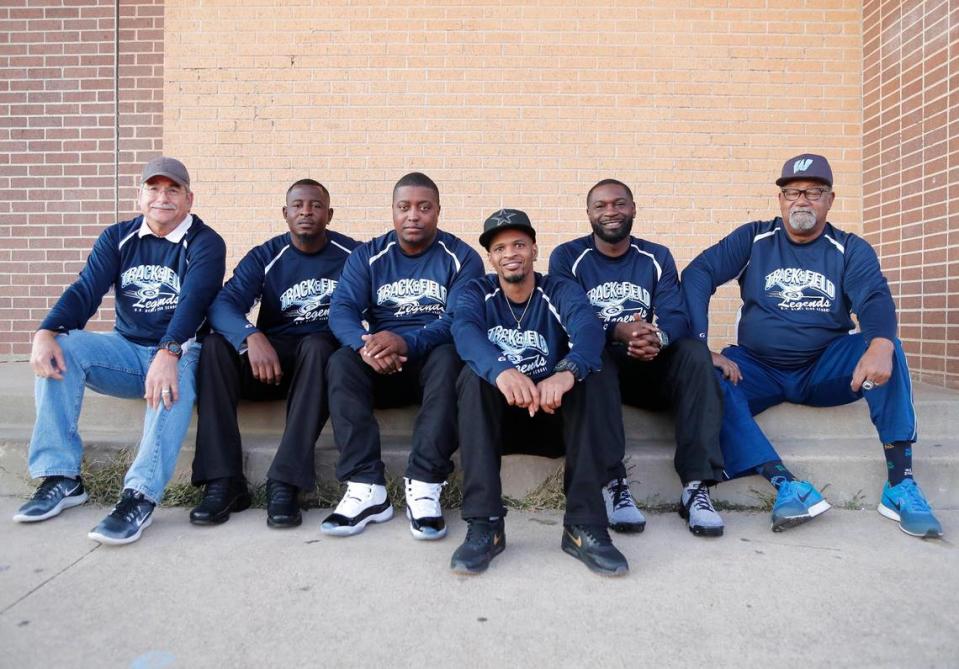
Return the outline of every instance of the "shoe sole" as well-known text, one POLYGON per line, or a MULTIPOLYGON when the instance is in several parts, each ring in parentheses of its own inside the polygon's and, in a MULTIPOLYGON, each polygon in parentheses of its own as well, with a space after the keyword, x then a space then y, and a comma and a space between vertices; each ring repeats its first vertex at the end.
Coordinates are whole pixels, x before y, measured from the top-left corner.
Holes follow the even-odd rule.
POLYGON ((19 513, 19 512, 13 516, 14 522, 26 523, 39 522, 56 516, 66 509, 75 507, 84 504, 89 498, 89 494, 85 492, 78 496, 64 497, 59 503, 46 513, 38 516, 31 516, 19 513))
POLYGON ((290 521, 282 522, 276 521, 268 515, 267 522, 268 527, 276 529, 285 529, 294 528, 302 525, 302 515, 294 521, 290 521))
POLYGON ((678 512, 681 518, 687 521, 687 525, 690 532, 696 536, 713 537, 718 537, 723 535, 724 531, 724 526, 713 527, 707 526, 696 526, 688 524, 689 514, 687 510, 680 499, 680 503, 678 512))
POLYGON ((505 541, 494 547, 492 555, 487 563, 480 568, 476 569, 472 569, 463 563, 461 562, 451 562, 450 568, 452 572, 460 575, 475 576, 483 573, 487 571, 493 559, 505 550, 505 541))
POLYGON ((153 516, 152 515, 139 527, 137 532, 130 537, 123 539, 112 538, 102 534, 97 533, 95 530, 88 533, 89 538, 102 544, 111 545, 124 545, 132 543, 140 539, 144 530, 152 524, 153 516))
POLYGON ((394 517, 394 508, 391 506, 379 513, 367 517, 355 525, 349 526, 327 526, 323 523, 320 529, 321 533, 331 536, 352 536, 361 533, 369 523, 380 523, 388 521, 394 517))
POLYGON ((415 528, 412 523, 412 514, 407 506, 406 513, 406 517, 410 520, 409 529, 414 539, 425 541, 433 541, 441 539, 445 537, 447 533, 447 528, 444 523, 444 527, 442 529, 431 534, 415 528))
POLYGON ((773 532, 780 532, 805 523, 827 511, 831 508, 831 504, 823 500, 810 507, 807 514, 799 516, 786 517, 777 522, 773 521, 771 528, 773 532))
POLYGON ((602 576, 613 578, 622 577, 629 573, 628 565, 614 570, 606 570, 587 562, 576 549, 563 545, 562 550, 582 563, 592 572, 602 576))
POLYGON ((199 526, 211 526, 223 524, 229 520, 231 513, 238 513, 248 509, 251 505, 251 500, 248 496, 245 500, 241 499, 235 500, 227 510, 219 516, 209 519, 196 519, 191 515, 189 520, 191 524, 199 526))
POLYGON ((644 531, 646 524, 645 522, 643 523, 610 523, 608 528, 619 533, 630 534, 638 534, 644 531))
POLYGON ((901 525, 901 516, 895 510, 888 507, 881 503, 877 509, 880 514, 886 518, 898 522, 900 530, 910 536, 922 538, 942 538, 942 533, 938 533, 933 530, 928 530, 924 533, 919 533, 911 532, 901 525))

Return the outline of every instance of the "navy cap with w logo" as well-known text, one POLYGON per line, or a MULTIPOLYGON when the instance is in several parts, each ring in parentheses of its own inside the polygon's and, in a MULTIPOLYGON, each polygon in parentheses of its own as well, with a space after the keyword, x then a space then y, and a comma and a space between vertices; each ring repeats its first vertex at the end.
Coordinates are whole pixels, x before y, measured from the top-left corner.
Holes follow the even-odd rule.
POLYGON ((805 179, 821 181, 832 188, 833 182, 833 176, 831 168, 826 158, 819 155, 806 153, 788 159, 783 166, 781 177, 775 181, 776 185, 781 187, 794 180, 805 179))

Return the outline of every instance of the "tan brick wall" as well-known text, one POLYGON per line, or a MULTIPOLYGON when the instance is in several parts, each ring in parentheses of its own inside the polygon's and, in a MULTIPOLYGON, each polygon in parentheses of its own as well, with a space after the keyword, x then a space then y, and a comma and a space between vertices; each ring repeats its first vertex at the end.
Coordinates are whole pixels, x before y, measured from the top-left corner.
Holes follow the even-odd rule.
POLYGON ((877 249, 899 306, 900 330, 914 376, 939 384, 959 389, 959 4, 945 0, 895 2, 872 0, 864 5, 863 139, 864 159, 864 233, 877 249))
MULTIPOLYGON (((438 1, 228 2, 203 3, 167 1, 164 148, 188 163, 196 177, 196 210, 226 236, 234 262, 249 246, 285 229, 280 213, 283 192, 293 180, 308 176, 321 180, 332 190, 336 229, 363 239, 386 231, 390 225, 390 190, 396 178, 413 169, 429 173, 442 188, 442 226, 474 243, 485 215, 502 206, 526 209, 541 232, 541 269, 555 244, 587 232, 584 193, 599 178, 616 177, 632 185, 638 198, 638 234, 670 245, 681 268, 697 252, 739 224, 777 214, 773 181, 786 157, 805 150, 828 154, 836 171, 838 198, 833 221, 845 229, 861 232, 861 4, 853 0, 718 0, 593 3, 574 2, 470 4, 438 1)), ((729 341, 735 292, 726 287, 714 302, 715 342, 729 341)))
MULTIPOLYGON (((0 359, 26 357, 32 331, 80 268, 96 235, 108 224, 131 215, 135 168, 128 163, 159 152, 162 139, 162 1, 122 2, 120 65, 120 161, 118 170, 115 134, 115 37, 116 15, 114 0, 36 1, 6 1, 0 9, 0 359)), ((112 322, 109 297, 91 327, 104 328, 112 322)))

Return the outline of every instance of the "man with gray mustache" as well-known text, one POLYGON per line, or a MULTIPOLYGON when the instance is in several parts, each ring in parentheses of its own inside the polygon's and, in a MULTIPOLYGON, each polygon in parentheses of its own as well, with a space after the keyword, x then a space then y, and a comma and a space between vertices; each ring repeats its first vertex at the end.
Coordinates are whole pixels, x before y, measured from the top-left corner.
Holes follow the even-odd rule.
POLYGON ((836 228, 826 220, 835 198, 832 169, 824 156, 806 153, 787 160, 777 182, 782 217, 745 224, 695 258, 682 274, 682 288, 694 334, 705 342, 708 331, 708 304, 717 287, 735 278, 743 301, 738 324, 738 342, 712 357, 724 380, 724 417, 720 439, 728 478, 757 473, 765 477, 777 490, 772 516, 772 530, 780 531, 808 521, 831 507, 811 482, 795 480, 752 417, 783 401, 816 406, 837 406, 865 397, 885 452, 888 474, 878 511, 908 534, 926 538, 942 537, 942 528, 912 475, 912 445, 918 438, 910 377, 902 346, 897 337, 896 308, 872 246, 859 237, 836 228), (858 329, 850 316, 857 315, 858 329))

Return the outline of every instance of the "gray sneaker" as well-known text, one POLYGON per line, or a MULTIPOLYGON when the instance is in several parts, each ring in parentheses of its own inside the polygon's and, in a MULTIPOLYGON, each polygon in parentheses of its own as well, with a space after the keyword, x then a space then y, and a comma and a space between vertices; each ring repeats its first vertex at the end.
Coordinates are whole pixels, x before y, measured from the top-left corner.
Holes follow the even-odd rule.
POLYGON ((624 477, 610 480, 603 488, 602 492, 607 512, 609 527, 615 531, 625 533, 639 533, 644 530, 646 522, 645 517, 637 507, 631 495, 627 481, 624 477))
POLYGON ((82 481, 79 477, 75 479, 62 476, 46 476, 31 499, 23 505, 13 517, 14 522, 35 522, 42 521, 60 514, 63 510, 85 503, 88 499, 88 495, 85 491, 82 481))
POLYGON ((723 521, 711 502, 708 487, 700 481, 691 481, 684 489, 681 497, 679 513, 682 518, 687 519, 690 532, 699 536, 722 536, 724 529, 723 521))

